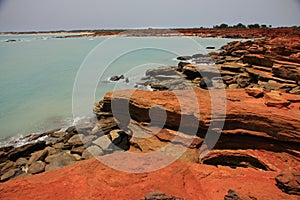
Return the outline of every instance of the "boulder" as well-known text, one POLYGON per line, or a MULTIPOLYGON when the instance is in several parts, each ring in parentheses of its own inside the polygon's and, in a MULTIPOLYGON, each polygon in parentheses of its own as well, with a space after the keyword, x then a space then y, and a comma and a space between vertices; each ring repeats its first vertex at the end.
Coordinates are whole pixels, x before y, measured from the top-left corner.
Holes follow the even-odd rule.
POLYGON ((85 136, 82 134, 77 134, 73 136, 68 140, 68 142, 69 144, 73 146, 79 146, 83 145, 83 140, 85 136))
POLYGON ((115 81, 113 82, 118 81, 122 79, 125 79, 124 75, 119 75, 121 76, 114 76, 110 77, 109 81, 110 80, 111 81, 115 81))
POLYGON ((208 89, 212 87, 213 85, 212 81, 207 77, 203 77, 205 78, 202 78, 199 84, 200 88, 204 89, 208 89))
POLYGON ((300 197, 300 172, 298 171, 285 171, 281 173, 275 178, 277 187, 279 188, 286 193, 290 194, 299 195, 300 197))
POLYGON ((28 173, 33 174, 35 174, 43 172, 45 169, 46 164, 44 162, 40 161, 34 161, 29 167, 28 169, 28 173))
POLYGON ((84 146, 80 146, 78 147, 74 147, 71 149, 71 153, 74 154, 82 155, 85 149, 85 147, 84 146))
POLYGON ((70 153, 62 152, 60 153, 48 156, 45 160, 46 164, 45 171, 49 171, 53 170, 58 169, 71 164, 75 162, 76 160, 70 153))
POLYGON ((259 98, 264 96, 264 89, 262 88, 246 88, 245 91, 249 96, 252 96, 256 98, 259 98))
POLYGON ((192 56, 181 56, 177 57, 177 60, 185 61, 186 60, 191 60, 192 58, 192 56))
POLYGON ((208 77, 213 78, 211 77, 216 77, 220 76, 219 72, 216 67, 203 65, 194 64, 184 65, 182 73, 186 76, 188 80, 194 80, 195 78, 202 77, 208 77))
POLYGON ((94 145, 92 146, 91 146, 84 150, 83 155, 82 153, 82 158, 85 159, 89 159, 95 157, 101 156, 104 155, 104 151, 98 146, 94 145))
POLYGON ((109 149, 110 145, 111 145, 111 141, 108 136, 104 135, 105 136, 100 137, 97 139, 93 141, 93 145, 94 144, 98 146, 102 149, 105 150, 109 149))
POLYGON ((7 160, 9 161, 7 161, 3 163, 1 163, 2 167, 1 168, 1 172, 0 170, 1 174, 5 173, 9 170, 15 166, 15 163, 11 161, 7 160))
POLYGON ((273 61, 271 59, 259 54, 246 54, 248 55, 244 55, 243 60, 243 62, 251 65, 256 65, 268 67, 272 67, 273 65, 273 61))
POLYGON ((28 163, 30 166, 33 162, 38 161, 45 161, 43 160, 47 157, 48 153, 48 150, 47 149, 43 149, 45 150, 41 150, 33 153, 32 154, 28 162, 28 163))
POLYGON ((19 167, 24 166, 28 164, 28 160, 25 158, 20 158, 15 162, 15 166, 19 167))
POLYGON ((6 181, 14 177, 15 175, 19 170, 17 169, 10 169, 10 170, 3 174, 0 179, 2 181, 6 181))

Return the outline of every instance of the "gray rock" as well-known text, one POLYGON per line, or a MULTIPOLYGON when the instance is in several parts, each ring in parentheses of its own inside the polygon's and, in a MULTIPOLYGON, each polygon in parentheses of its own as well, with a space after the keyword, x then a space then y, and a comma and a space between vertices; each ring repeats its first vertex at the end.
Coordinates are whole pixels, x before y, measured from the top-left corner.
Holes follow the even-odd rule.
POLYGON ((82 158, 87 159, 94 157, 96 157, 104 155, 104 151, 99 147, 95 145, 89 147, 83 152, 82 157, 82 158))
POLYGON ((154 77, 158 75, 165 75, 169 76, 178 75, 178 72, 174 69, 172 67, 168 67, 164 66, 163 67, 159 67, 154 69, 150 69, 146 71, 146 76, 154 77))
POLYGON ((183 200, 183 198, 177 198, 173 196, 168 196, 164 193, 160 191, 154 191, 149 193, 142 199, 140 200, 183 200))
POLYGON ((6 161, 6 162, 1 169, 1 174, 4 174, 5 173, 15 166, 15 163, 11 161, 6 161))
POLYGON ((255 197, 251 197, 251 198, 242 194, 239 193, 235 191, 230 189, 229 191, 228 189, 228 193, 229 194, 225 195, 224 200, 252 200, 256 199, 255 197))
POLYGON ((71 149, 71 153, 74 154, 82 155, 85 149, 85 147, 84 146, 80 146, 78 147, 74 147, 71 149))
POLYGON ((100 147, 104 150, 109 149, 109 147, 111 144, 111 140, 105 135, 101 137, 100 137, 94 141, 92 142, 95 144, 100 147))
POLYGON ((33 174, 35 174, 43 172, 45 169, 46 164, 44 162, 40 161, 34 161, 29 167, 28 169, 28 173, 33 174))
POLYGON ((69 165, 75 162, 76 160, 76 158, 69 153, 63 152, 57 154, 49 156, 45 159, 45 161, 47 164, 45 168, 45 171, 48 171, 58 169, 65 166, 69 165))
POLYGON ((9 152, 8 159, 9 159, 14 161, 21 157, 25 157, 36 151, 44 149, 46 146, 46 142, 44 141, 37 141, 39 142, 31 143, 27 144, 20 147, 16 148, 10 154, 9 152))
POLYGON ((25 158, 20 158, 15 162, 15 166, 20 167, 21 166, 25 166, 28 162, 29 161, 25 158))
POLYGON ((28 162, 28 163, 30 166, 33 162, 38 161, 44 161, 44 160, 47 156, 48 155, 48 151, 45 149, 43 150, 42 150, 32 153, 32 154, 28 162))
POLYGON ((20 171, 17 169, 11 169, 5 173, 1 176, 1 181, 6 181, 14 177, 17 171, 20 171))
POLYGON ((73 135, 68 141, 68 143, 72 145, 73 146, 79 146, 83 145, 83 140, 85 136, 82 134, 75 134, 77 135, 73 135))

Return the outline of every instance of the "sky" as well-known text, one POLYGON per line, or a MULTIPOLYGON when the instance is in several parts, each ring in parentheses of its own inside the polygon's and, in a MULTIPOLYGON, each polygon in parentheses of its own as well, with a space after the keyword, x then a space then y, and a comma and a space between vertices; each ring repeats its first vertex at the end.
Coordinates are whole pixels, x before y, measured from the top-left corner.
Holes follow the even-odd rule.
POLYGON ((185 28, 200 27, 210 27, 224 23, 231 25, 239 23, 248 24, 256 23, 270 25, 274 27, 300 25, 300 0, 0 0, 0 32, 9 31, 32 31, 55 30, 102 29, 116 29, 139 28, 172 28, 181 27, 185 28))

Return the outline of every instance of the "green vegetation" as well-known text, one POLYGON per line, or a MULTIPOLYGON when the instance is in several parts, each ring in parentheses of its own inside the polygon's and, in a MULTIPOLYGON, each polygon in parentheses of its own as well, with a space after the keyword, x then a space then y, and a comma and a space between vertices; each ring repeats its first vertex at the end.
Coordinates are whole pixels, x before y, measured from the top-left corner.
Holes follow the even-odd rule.
MULTIPOLYGON (((221 23, 223 24, 213 26, 213 28, 218 29, 229 29, 227 28, 234 29, 264 29, 268 28, 268 26, 264 24, 260 25, 261 24, 251 24, 247 25, 247 26, 241 23, 239 23, 235 25, 230 26, 227 24, 221 23)), ((272 25, 269 25, 269 28, 272 28, 272 25)))

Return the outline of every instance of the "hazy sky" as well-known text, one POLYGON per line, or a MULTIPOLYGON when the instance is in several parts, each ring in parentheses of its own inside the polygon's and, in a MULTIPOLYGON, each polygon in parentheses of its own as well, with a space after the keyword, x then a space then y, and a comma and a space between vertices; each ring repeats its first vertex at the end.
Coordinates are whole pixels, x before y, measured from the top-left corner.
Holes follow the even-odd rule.
POLYGON ((236 24, 240 22, 245 24, 256 23, 278 26, 300 25, 300 0, 0 0, 0 31, 19 31, 42 30, 52 30, 89 29, 126 28, 161 27, 199 27, 203 26, 208 27, 223 23, 232 24, 236 24))

